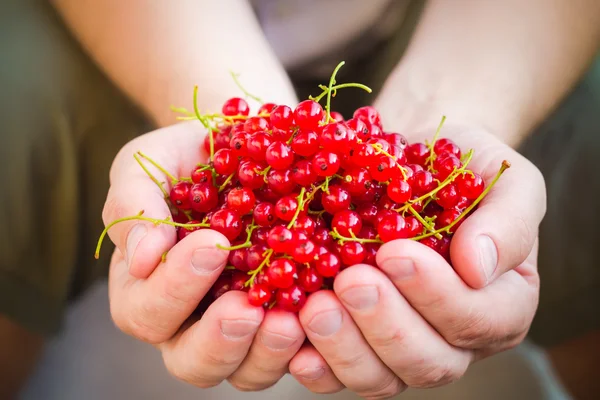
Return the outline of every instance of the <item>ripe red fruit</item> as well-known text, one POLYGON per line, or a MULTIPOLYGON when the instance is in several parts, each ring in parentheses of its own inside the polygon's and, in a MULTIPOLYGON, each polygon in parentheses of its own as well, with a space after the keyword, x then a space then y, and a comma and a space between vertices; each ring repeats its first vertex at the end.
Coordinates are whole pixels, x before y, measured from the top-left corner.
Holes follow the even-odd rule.
POLYGON ((310 130, 308 131, 301 131, 293 138, 291 146, 293 150, 296 154, 300 156, 307 157, 312 155, 316 153, 319 149, 319 138, 316 132, 310 130))
POLYGON ((313 130, 317 128, 319 124, 323 119, 324 115, 324 111, 320 104, 312 100, 305 100, 298 104, 294 111, 294 119, 296 123, 300 129, 309 130, 313 130))
POLYGON ((353 235, 351 234, 358 235, 362 228, 362 221, 360 215, 356 211, 346 210, 342 210, 344 211, 339 211, 335 214, 331 223, 332 229, 336 229, 339 234, 346 237, 350 237, 353 235))
POLYGON ((412 188, 408 182, 398 178, 396 178, 391 180, 391 181, 387 187, 387 194, 391 200, 395 202, 400 204, 408 202, 411 198, 412 194, 412 188))
POLYGON ((299 263, 308 263, 314 260, 315 255, 316 247, 314 243, 310 240, 305 240, 298 243, 296 247, 293 250, 292 256, 294 260, 299 263))
POLYGON ((321 177, 330 177, 336 174, 340 167, 340 160, 339 156, 335 153, 327 151, 321 151, 316 153, 312 159, 312 164, 313 172, 317 175, 321 177))
POLYGON ((457 189, 455 184, 451 183, 439 190, 436 195, 436 200, 437 204, 446 209, 454 207, 460 201, 460 196, 457 189))
POLYGON ((215 212, 210 220, 210 228, 224 235, 229 241, 233 241, 239 236, 242 231, 242 222, 240 217, 235 211, 225 208, 215 212))
POLYGON ((257 189, 264 185, 264 178, 261 174, 264 169, 263 165, 251 160, 243 162, 239 166, 237 176, 240 183, 245 187, 252 189, 257 189))
POLYGON ((239 115, 248 116, 250 111, 248 103, 244 99, 235 97, 237 98, 231 98, 226 101, 222 107, 222 111, 223 115, 228 116, 235 116, 239 115))
POLYGON ((470 200, 475 200, 483 193, 484 189, 484 182, 482 178, 479 174, 475 173, 469 171, 463 174, 459 174, 455 181, 458 190, 460 194, 470 200))
POLYGON ((197 212, 207 212, 216 207, 218 203, 218 191, 216 187, 212 186, 212 183, 208 184, 196 184, 192 185, 189 191, 189 202, 191 209, 197 212))
POLYGON ((242 249, 237 249, 230 252, 228 257, 229 263, 237 269, 243 272, 247 272, 249 270, 247 260, 248 253, 248 249, 244 248, 240 248, 242 249))
POLYGON ((331 123, 324 126, 321 131, 320 140, 320 144, 323 149, 340 155, 348 153, 350 150, 350 146, 356 134, 347 128, 345 124, 336 122, 337 123, 331 123))
POLYGON ((275 212, 275 207, 272 203, 266 202, 262 202, 257 204, 253 211, 253 215, 255 223, 261 226, 271 226, 277 219, 275 212))
POLYGON ((306 301, 306 295, 304 291, 297 285, 293 285, 285 289, 279 289, 276 294, 276 299, 278 307, 286 311, 293 312, 298 312, 304 305, 306 301))
POLYGON ((182 210, 187 210, 191 209, 190 195, 190 191, 192 186, 189 182, 184 181, 180 181, 173 186, 170 191, 169 196, 171 202, 178 208, 182 210))
POLYGON ((341 247, 339 254, 342 261, 345 265, 350 266, 361 263, 364 261, 366 254, 365 248, 361 243, 357 242, 345 242, 341 247))
POLYGON ((278 218, 282 220, 287 222, 291 221, 295 214, 298 207, 298 202, 296 196, 286 196, 279 199, 275 205, 275 213, 278 218))
POLYGON ((267 285, 263 284, 254 284, 248 291, 248 298, 249 304, 258 307, 268 304, 272 297, 272 293, 270 289, 267 285))
POLYGON ((252 190, 248 188, 234 188, 228 193, 227 198, 227 206, 231 209, 237 211, 239 215, 244 215, 250 213, 254 207, 256 200, 255 196, 252 190))
POLYGON ((369 106, 366 106, 359 108, 354 112, 353 117, 361 120, 368 125, 375 125, 381 128, 381 123, 380 116, 378 112, 374 107, 369 106))
POLYGON ((314 263, 316 269, 319 274, 324 277, 334 277, 339 271, 341 267, 341 263, 339 258, 334 254, 330 252, 326 253, 318 256, 318 258, 314 263))
POLYGON ((307 160, 301 160, 294 164, 291 169, 292 175, 292 180, 297 184, 302 186, 307 187, 315 183, 318 177, 314 171, 312 167, 312 163, 307 160))
MULTIPOLYGON (((178 235, 178 240, 182 240, 191 233, 198 230, 203 229, 200 227, 192 227, 188 228, 184 227, 179 227, 177 231, 178 235)), ((192 220, 186 223, 187 225, 198 224, 201 222, 196 220, 192 220)))
POLYGON ((326 211, 332 215, 339 211, 346 210, 350 207, 351 202, 351 198, 349 193, 344 189, 339 186, 330 186, 328 193, 323 193, 321 200, 323 206, 326 211))
POLYGON ((425 165, 425 163, 430 154, 430 150, 425 144, 421 143, 413 143, 408 146, 405 151, 408 161, 413 164, 421 165, 425 165))
POLYGON ((385 243, 393 240, 407 238, 409 231, 406 222, 402 216, 394 212, 389 212, 388 214, 384 215, 377 225, 378 234, 382 241, 385 243))
POLYGON ((268 188, 274 191, 277 196, 275 197, 280 197, 280 195, 286 195, 291 193, 297 185, 293 179, 291 171, 289 169, 275 170, 277 169, 272 169, 268 172, 267 177, 268 188))
POLYGON ((297 281, 300 288, 305 291, 310 293, 320 290, 323 285, 323 277, 313 268, 306 267, 302 269, 298 272, 298 277, 297 281))
POLYGON ((268 147, 272 144, 272 137, 265 132, 259 131, 250 136, 247 143, 247 148, 248 154, 253 160, 260 161, 264 161, 266 158, 266 151, 268 147))
POLYGON ((296 272, 296 268, 294 263, 289 260, 285 258, 277 258, 279 259, 272 260, 267 270, 267 273, 269 280, 270 285, 274 287, 283 289, 292 286, 294 282, 294 276, 296 272))
POLYGON ((265 158, 268 164, 273 168, 277 170, 281 170, 286 169, 290 167, 294 161, 294 155, 291 148, 287 144, 280 142, 274 142, 266 149, 265 158))
POLYGON ((271 111, 270 116, 270 120, 273 127, 283 130, 289 130, 293 123, 293 113, 290 107, 283 105, 278 105, 271 111))
POLYGON ((293 232, 282 225, 277 225, 270 230, 267 239, 268 246, 274 251, 278 253, 291 253, 295 245, 293 232))
POLYGON ((255 116, 256 117, 251 117, 247 119, 244 123, 244 132, 251 134, 256 132, 265 131, 269 129, 269 123, 266 119, 261 117, 255 116))

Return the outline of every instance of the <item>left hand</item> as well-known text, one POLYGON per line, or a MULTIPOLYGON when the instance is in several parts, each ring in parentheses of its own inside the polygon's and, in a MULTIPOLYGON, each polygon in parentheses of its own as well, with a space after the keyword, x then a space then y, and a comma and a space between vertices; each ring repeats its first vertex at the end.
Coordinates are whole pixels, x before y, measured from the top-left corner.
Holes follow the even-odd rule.
MULTIPOLYGON (((305 345, 292 360, 289 367, 291 374, 311 391, 322 393, 336 392, 346 387, 363 397, 371 399, 392 397, 408 387, 427 388, 445 385, 460 378, 472 362, 518 345, 525 337, 537 308, 539 289, 539 279, 537 271, 537 245, 538 227, 545 213, 546 202, 544 178, 534 165, 492 135, 479 129, 462 129, 456 132, 444 126, 441 136, 451 138, 464 150, 472 148, 476 151, 469 168, 481 173, 487 184, 497 172, 503 159, 512 164, 478 208, 460 227, 454 235, 451 247, 452 266, 434 251, 413 240, 397 240, 383 245, 376 256, 379 269, 365 264, 346 269, 335 279, 334 292, 318 292, 310 296, 300 315, 300 320, 311 344, 305 345)), ((423 137, 410 137, 409 141, 424 140, 423 137)))

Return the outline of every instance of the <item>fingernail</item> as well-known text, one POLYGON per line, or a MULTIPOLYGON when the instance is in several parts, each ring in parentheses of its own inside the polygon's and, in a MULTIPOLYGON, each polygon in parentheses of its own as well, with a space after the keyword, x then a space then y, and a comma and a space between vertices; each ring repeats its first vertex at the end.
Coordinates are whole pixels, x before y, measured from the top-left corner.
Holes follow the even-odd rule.
POLYGON ((344 292, 340 296, 343 302, 347 304, 351 307, 358 310, 365 310, 370 308, 374 306, 378 303, 379 298, 379 294, 378 290, 376 286, 362 286, 349 289, 344 292))
POLYGON ((204 275, 208 275, 214 272, 222 266, 225 261, 225 257, 220 253, 224 253, 216 247, 210 247, 208 248, 200 248, 194 251, 192 255, 191 262, 193 269, 197 274, 204 275))
POLYGON ((496 246, 492 239, 486 235, 481 235, 477 237, 476 242, 479 249, 479 258, 482 269, 485 277, 486 283, 489 282, 497 267, 498 259, 498 255, 496 246))
POLYGON ((399 281, 411 279, 415 274, 415 265, 412 259, 408 258, 391 258, 381 263, 381 268, 388 276, 388 277, 394 281, 399 281))
POLYGON ((296 373, 297 376, 303 379, 313 381, 318 379, 322 377, 325 373, 325 369, 321 367, 317 368, 306 368, 296 373))
POLYGON ((297 339, 267 331, 263 331, 261 335, 261 340, 264 345, 269 348, 273 350, 283 350, 287 349, 297 342, 297 339))
POLYGON ((342 315, 340 310, 336 309, 337 310, 333 310, 322 312, 313 317, 313 318, 308 325, 308 328, 315 333, 321 336, 330 336, 336 333, 341 327, 342 319, 342 315))
POLYGON ((230 339, 240 339, 246 337, 255 333, 257 329, 259 324, 257 321, 249 320, 222 320, 221 323, 221 331, 224 336, 230 339))
POLYGON ((130 267, 136 250, 140 242, 144 237, 147 233, 147 229, 145 225, 141 224, 137 224, 133 226, 128 235, 126 245, 126 254, 128 267, 130 267))

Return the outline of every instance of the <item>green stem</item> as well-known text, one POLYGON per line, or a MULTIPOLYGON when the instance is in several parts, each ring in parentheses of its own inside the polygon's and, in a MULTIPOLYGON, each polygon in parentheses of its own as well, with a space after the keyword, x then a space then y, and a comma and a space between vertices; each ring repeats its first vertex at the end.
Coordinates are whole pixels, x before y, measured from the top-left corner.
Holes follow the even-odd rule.
POLYGON ((149 162, 155 167, 168 177, 172 182, 172 184, 175 184, 179 182, 179 179, 178 179, 155 161, 151 158, 140 151, 138 151, 137 154, 149 162))
POLYGON ((210 147, 210 160, 212 163, 214 156, 214 137, 212 128, 206 119, 200 114, 197 101, 198 91, 198 87, 197 84, 194 88, 193 97, 193 106, 195 114, 198 119, 204 126, 208 130, 210 147))
POLYGON ((341 235, 337 230, 337 228, 333 228, 333 231, 329 232, 333 239, 337 240, 342 244, 347 241, 352 241, 362 243, 382 243, 384 242, 380 239, 374 238, 376 239, 364 239, 358 238, 353 234, 352 233, 352 237, 346 237, 341 235))
MULTIPOLYGON (((431 232, 435 232, 435 230, 428 222, 424 220, 421 216, 412 206, 413 205, 409 205, 408 209, 415 217, 427 230, 431 232)), ((442 239, 442 235, 438 233, 439 234, 435 234, 436 239, 442 239)))
POLYGON ((326 112, 326 120, 328 124, 332 118, 331 115, 331 106, 332 88, 335 84, 336 82, 335 78, 338 72, 345 63, 344 60, 337 65, 332 74, 330 78, 329 84, 327 92, 327 98, 325 110, 326 112))
POLYGON ((425 163, 430 165, 430 168, 435 158, 435 156, 434 147, 435 143, 439 137, 440 132, 443 125, 446 119, 446 116, 442 116, 442 118, 430 145, 430 154, 425 163))
POLYGON ((253 231, 259 227, 259 226, 254 224, 254 219, 251 224, 246 228, 247 236, 246 241, 243 243, 238 245, 227 247, 223 246, 219 244, 216 245, 217 248, 228 251, 231 251, 244 248, 248 248, 252 246, 251 238, 253 231))
POLYGON ((256 277, 262 270, 264 266, 268 264, 273 253, 273 249, 269 249, 264 253, 265 257, 265 258, 258 267, 254 270, 249 272, 250 278, 246 281, 245 286, 252 286, 256 277))
MULTIPOLYGON (((340 89, 353 87, 362 89, 369 93, 372 93, 372 89, 369 87, 363 84, 355 83, 344 83, 346 84, 335 85, 330 89, 334 92, 340 89)), ((325 89, 321 94, 316 97, 308 97, 317 102, 320 102, 325 95, 329 92, 329 89, 325 89)))
POLYGON ((508 161, 504 160, 498 172, 492 181, 488 186, 473 203, 462 212, 456 219, 446 226, 435 231, 412 238, 412 240, 420 240, 427 237, 432 236, 439 233, 450 233, 450 229, 458 223, 462 219, 467 215, 482 201, 492 188, 497 182, 506 169, 510 168, 510 164, 508 161))
POLYGON ((235 174, 235 173, 230 174, 227 178, 223 183, 218 189, 218 192, 222 192, 230 181, 231 181, 235 174))
POLYGON ((173 221, 168 218, 163 220, 146 217, 143 217, 143 210, 138 215, 121 218, 113 221, 107 225, 101 234, 96 247, 95 258, 98 259, 101 247, 104 239, 109 229, 115 225, 122 222, 133 220, 138 220, 151 222, 158 226, 159 225, 164 224, 176 227, 182 227, 187 229, 199 227, 210 227, 210 225, 206 223, 189 224, 179 223, 173 221))
POLYGON ((238 87, 244 94, 247 97, 251 98, 259 103, 263 103, 262 99, 256 96, 249 93, 241 84, 238 79, 239 75, 240 74, 236 74, 232 71, 230 71, 230 73, 235 83, 238 87))
POLYGON ((291 229, 296 221, 298 217, 301 210, 303 210, 305 202, 304 195, 306 191, 306 187, 302 187, 300 193, 297 197, 298 205, 294 215, 292 219, 287 226, 288 229, 291 229))
MULTIPOLYGON (((371 146, 379 152, 376 154, 382 154, 387 156, 391 158, 395 161, 398 159, 383 149, 381 145, 378 143, 371 144, 371 146)), ((399 169, 405 181, 407 179, 406 170, 401 165, 396 162, 396 165, 399 169)))
POLYGON ((169 194, 164 187, 162 183, 158 181, 158 180, 145 166, 142 162, 138 155, 139 154, 134 154, 134 158, 139 165, 155 184, 159 187, 163 194, 165 199, 169 199, 169 194))

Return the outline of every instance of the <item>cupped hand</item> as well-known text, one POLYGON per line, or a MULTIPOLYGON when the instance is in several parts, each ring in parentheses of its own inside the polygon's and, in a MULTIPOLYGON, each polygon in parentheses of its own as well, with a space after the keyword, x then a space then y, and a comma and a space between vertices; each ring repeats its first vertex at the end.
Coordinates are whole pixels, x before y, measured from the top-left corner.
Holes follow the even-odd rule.
MULTIPOLYGON (((492 135, 480 129, 443 127, 441 136, 451 138, 463 149, 475 149, 475 155, 468 168, 480 173, 489 184, 505 159, 512 164, 472 215, 461 224, 454 236, 450 250, 452 265, 430 248, 412 240, 396 240, 382 246, 377 255, 378 268, 366 265, 358 265, 342 271, 336 278, 333 292, 319 292, 310 296, 300 315, 300 320, 311 344, 303 347, 290 363, 290 372, 306 387, 316 392, 326 393, 338 391, 345 387, 366 398, 389 398, 408 387, 427 388, 447 384, 461 377, 472 362, 518 345, 526 335, 537 307, 539 291, 539 279, 537 271, 537 245, 538 227, 545 213, 546 203, 544 181, 541 174, 530 162, 492 135)), ((409 141, 422 141, 433 136, 431 131, 425 135, 409 137, 409 141)))
MULTIPOLYGON (((212 387, 227 379, 236 387, 243 390, 260 390, 273 385, 287 372, 288 364, 303 343, 305 335, 296 315, 279 311, 267 311, 250 305, 244 292, 229 292, 219 298, 210 306, 201 319, 194 317, 194 311, 220 274, 227 262, 228 252, 218 249, 216 245, 229 246, 227 239, 219 233, 206 229, 193 232, 177 244, 175 227, 164 224, 155 226, 152 222, 133 220, 114 225, 108 232, 116 247, 110 266, 109 281, 110 308, 113 320, 120 329, 138 339, 155 345, 162 353, 166 367, 176 377, 200 387, 212 387), (166 258, 162 260, 163 254, 168 251, 166 258)), ((206 157, 202 150, 203 128, 197 123, 186 123, 162 129, 137 138, 122 149, 114 161, 110 175, 111 184, 103 214, 105 225, 121 218, 138 214, 142 209, 146 218, 165 219, 171 215, 158 186, 150 180, 132 156, 139 150, 150 156, 175 176, 188 176, 196 163, 206 157)), ((152 168, 152 172, 159 180, 167 181, 167 176, 152 168)))

